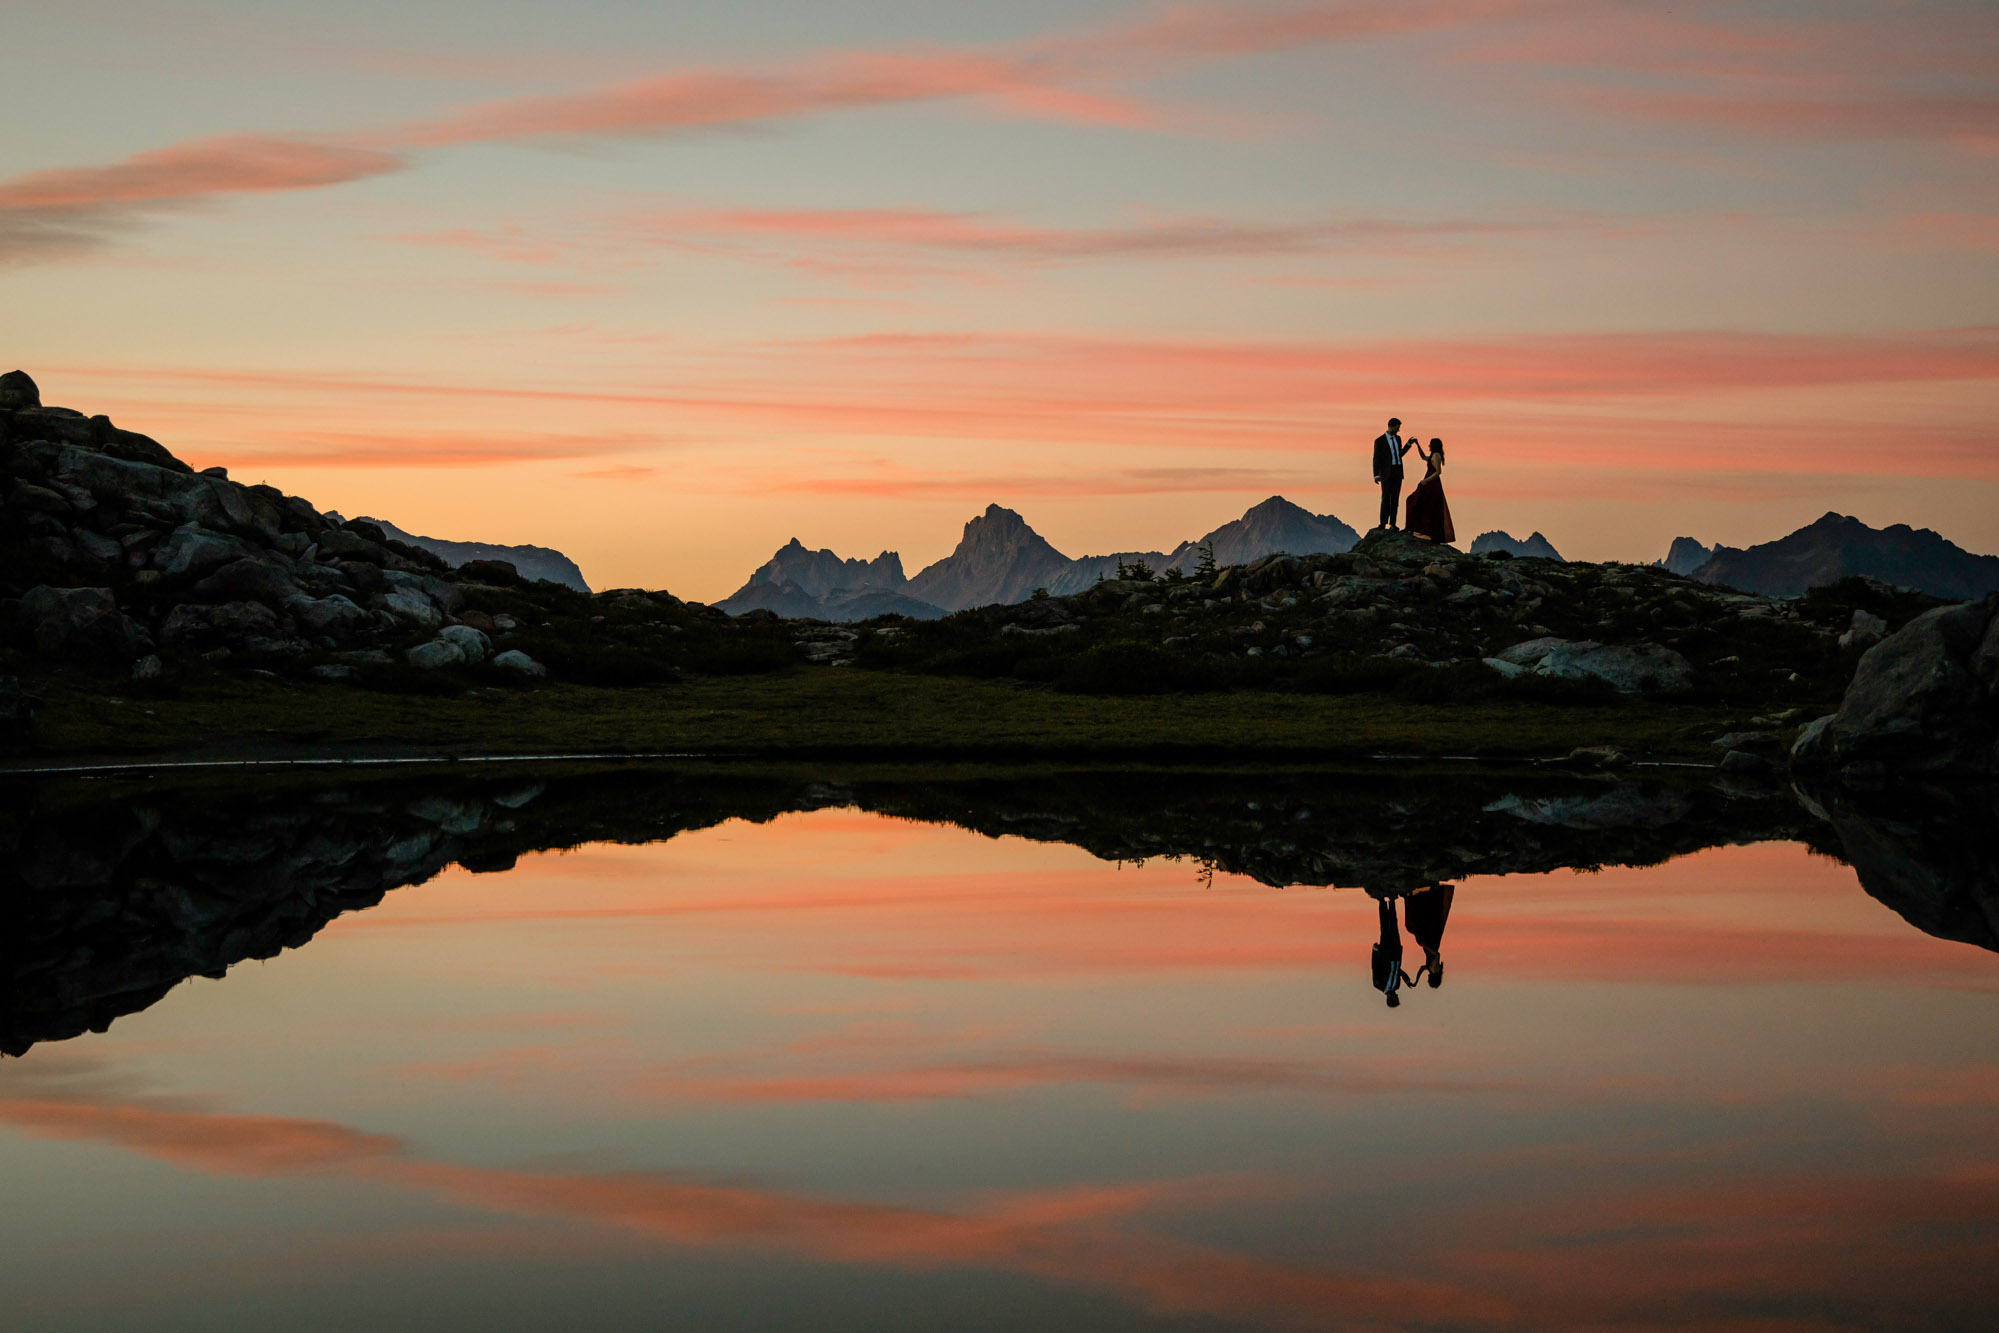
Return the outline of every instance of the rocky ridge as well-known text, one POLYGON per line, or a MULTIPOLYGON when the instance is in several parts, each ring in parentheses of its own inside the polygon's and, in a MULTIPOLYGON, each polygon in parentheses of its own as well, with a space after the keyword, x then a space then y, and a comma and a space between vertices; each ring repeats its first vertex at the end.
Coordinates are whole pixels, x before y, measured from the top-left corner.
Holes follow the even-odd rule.
MULTIPOLYGON (((7 501, 0 522, 0 640, 45 661, 158 680, 175 660, 240 661, 266 665, 319 656, 321 673, 338 677, 359 663, 474 664, 488 659, 495 622, 467 607, 466 589, 484 580, 515 580, 511 565, 478 561, 454 571, 441 559, 362 521, 341 522, 272 487, 231 482, 221 467, 197 472, 149 437, 116 427, 108 418, 42 405, 33 381, 18 370, 0 378, 0 491, 7 501)), ((533 669, 502 653, 490 657, 494 669, 533 669)))
POLYGON ((1794 599, 1738 593, 1646 566, 1573 564, 1492 554, 1475 557, 1399 533, 1375 532, 1348 553, 1301 556, 1275 555, 1196 580, 1172 571, 1153 579, 1107 579, 1079 593, 963 612, 942 622, 816 631, 815 650, 824 660, 1051 680, 1084 690, 1094 662, 1110 693, 1292 683, 1305 688, 1352 689, 1430 668, 1455 670, 1457 683, 1597 682, 1619 693, 1705 694, 1741 699, 1782 712, 1836 699, 1864 645, 1849 640, 1857 616, 1904 621, 1933 603, 1860 581, 1794 599))

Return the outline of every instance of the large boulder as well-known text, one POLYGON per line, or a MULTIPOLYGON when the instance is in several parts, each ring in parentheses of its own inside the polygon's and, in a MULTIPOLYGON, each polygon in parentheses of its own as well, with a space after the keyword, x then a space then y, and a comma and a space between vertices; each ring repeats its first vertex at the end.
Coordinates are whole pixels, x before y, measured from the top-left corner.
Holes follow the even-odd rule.
POLYGON ((1536 674, 1573 679, 1592 677, 1606 681, 1621 693, 1634 694, 1642 692, 1681 693, 1693 689, 1692 665, 1680 653, 1657 644, 1609 645, 1581 642, 1560 645, 1541 659, 1536 674))
POLYGON ((289 610, 301 633, 317 638, 333 639, 336 643, 346 642, 362 632, 370 622, 369 613, 344 595, 333 594, 322 598, 302 598, 290 604, 289 610))
POLYGON ((17 369, 0 375, 0 409, 16 409, 36 408, 41 405, 38 385, 26 372, 17 369))
POLYGON ((1609 645, 1591 641, 1571 641, 1553 637, 1542 637, 1514 644, 1487 662, 1502 674, 1512 675, 1531 670, 1534 674, 1571 679, 1596 678, 1606 681, 1622 693, 1634 694, 1642 692, 1682 693, 1694 688, 1692 664, 1677 651, 1655 644, 1609 645))
POLYGON ((1865 653, 1837 712, 1806 727, 1793 749, 1793 766, 1806 771, 1848 770, 1948 776, 1999 776, 1999 593, 1981 600, 1931 609, 1865 653))
POLYGON ((437 638, 456 646, 466 661, 472 665, 484 661, 489 654, 491 646, 488 636, 479 630, 468 625, 450 625, 439 631, 437 638))
POLYGON ((278 638, 280 631, 277 615, 269 608, 254 601, 237 601, 213 605, 184 603, 170 611, 161 627, 161 639, 167 647, 200 650, 220 648, 257 651, 278 638))
POLYGON ((119 609, 111 590, 104 588, 57 588, 44 585, 30 590, 21 600, 20 612, 36 651, 47 656, 100 665, 125 664, 152 650, 153 644, 142 627, 119 609))
POLYGON ((251 547, 238 537, 210 531, 198 523, 185 523, 176 528, 154 548, 151 558, 152 566, 168 579, 200 578, 228 563, 250 553, 251 547))
POLYGON ((189 593, 190 600, 213 603, 252 601, 277 609, 305 597, 285 566, 266 556, 250 556, 228 563, 195 584, 189 593))

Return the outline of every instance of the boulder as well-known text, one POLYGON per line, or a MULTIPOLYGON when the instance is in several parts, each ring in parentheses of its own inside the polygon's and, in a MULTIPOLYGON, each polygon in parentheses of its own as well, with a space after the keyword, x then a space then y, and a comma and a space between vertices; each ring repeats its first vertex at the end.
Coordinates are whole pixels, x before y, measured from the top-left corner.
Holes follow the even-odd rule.
POLYGON ((189 599, 211 603, 253 601, 278 609, 305 596, 286 568, 268 557, 252 556, 230 562, 196 583, 189 593, 189 599))
POLYGON ((468 625, 459 624, 445 627, 438 634, 438 639, 455 645, 469 664, 476 664, 485 660, 490 651, 490 641, 486 634, 468 625))
POLYGON ((248 544, 236 537, 210 531, 198 523, 185 523, 178 527, 156 547, 151 558, 152 565, 166 578, 200 578, 228 563, 251 553, 248 544))
POLYGON ((1856 609, 1853 614, 1850 628, 1839 637, 1838 642, 1841 648, 1865 647, 1877 642, 1887 634, 1888 625, 1884 619, 1863 609, 1856 609))
POLYGON ((435 639, 408 649, 405 654, 405 659, 411 667, 421 670, 431 670, 465 664, 467 660, 463 651, 454 643, 441 639, 435 639))
POLYGON ((409 589, 400 589, 381 594, 371 599, 371 604, 403 621, 428 629, 434 629, 442 624, 444 617, 431 600, 420 591, 409 589))
POLYGON ((120 611, 109 588, 56 588, 43 585, 30 590, 21 600, 20 609, 35 649, 43 655, 99 664, 126 663, 152 650, 153 645, 141 625, 120 611))
POLYGON ((359 534, 344 528, 329 529, 319 537, 318 544, 322 555, 342 559, 359 560, 380 566, 388 557, 389 553, 377 543, 368 540, 359 534))
POLYGON ((1680 653, 1656 644, 1608 645, 1585 642, 1566 643, 1545 654, 1536 669, 1536 674, 1572 679, 1593 677, 1604 680, 1622 693, 1633 694, 1648 691, 1679 693, 1693 689, 1693 667, 1680 653))
POLYGON ((167 647, 201 650, 225 648, 255 651, 262 643, 275 640, 280 632, 277 617, 271 609, 257 602, 237 601, 213 605, 186 602, 171 611, 161 625, 160 638, 167 647))
POLYGON ((342 642, 353 638, 363 630, 369 621, 368 612, 343 595, 333 594, 319 599, 302 598, 290 604, 289 609, 301 633, 342 642))
POLYGON ((39 390, 35 382, 26 372, 17 369, 0 375, 0 409, 12 409, 37 408, 41 406, 39 390))
POLYGON ((1556 637, 1539 637, 1515 644, 1498 654, 1496 659, 1502 663, 1523 667, 1537 666, 1553 649, 1569 645, 1569 641, 1556 637))
POLYGON ((1980 600, 1937 608, 1922 615, 1863 654, 1838 711, 1806 727, 1793 748, 1793 766, 1803 770, 1978 776, 1999 775, 1999 612, 1999 593, 1980 600))
POLYGON ((491 665, 502 670, 530 677, 546 677, 547 668, 522 651, 516 649, 499 653, 492 658, 491 665))

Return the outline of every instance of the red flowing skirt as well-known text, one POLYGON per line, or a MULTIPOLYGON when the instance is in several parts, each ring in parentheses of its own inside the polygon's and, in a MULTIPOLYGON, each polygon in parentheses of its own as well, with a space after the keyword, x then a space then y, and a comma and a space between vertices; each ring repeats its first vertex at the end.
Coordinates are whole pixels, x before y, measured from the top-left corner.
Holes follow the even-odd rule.
POLYGON ((1409 496, 1406 502, 1405 530, 1409 532, 1441 543, 1449 543, 1455 541, 1455 529, 1439 476, 1429 476, 1424 479, 1409 496))

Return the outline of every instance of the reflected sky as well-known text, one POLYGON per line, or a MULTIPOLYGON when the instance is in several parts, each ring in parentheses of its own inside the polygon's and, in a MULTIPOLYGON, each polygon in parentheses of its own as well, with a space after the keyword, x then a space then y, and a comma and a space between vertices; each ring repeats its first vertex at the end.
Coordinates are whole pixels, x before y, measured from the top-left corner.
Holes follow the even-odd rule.
POLYGON ((530 855, 504 874, 446 873, 330 923, 309 946, 188 984, 111 1028, 0 1063, 0 1275, 17 1325, 31 1328, 663 1327, 718 1328, 1879 1328, 1972 1326, 1995 1294, 1989 1261, 1999 1234, 1999 958, 1919 933, 1858 888, 1851 868, 1787 842, 1716 848, 1653 867, 1461 880, 1442 945, 1448 980, 1387 1008, 1369 978, 1377 905, 1361 891, 1273 887, 1177 861, 1109 865, 1078 849, 834 809, 717 826, 659 843, 530 855))

